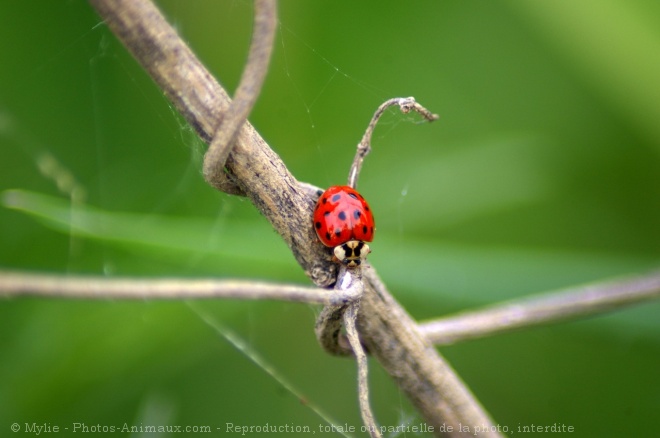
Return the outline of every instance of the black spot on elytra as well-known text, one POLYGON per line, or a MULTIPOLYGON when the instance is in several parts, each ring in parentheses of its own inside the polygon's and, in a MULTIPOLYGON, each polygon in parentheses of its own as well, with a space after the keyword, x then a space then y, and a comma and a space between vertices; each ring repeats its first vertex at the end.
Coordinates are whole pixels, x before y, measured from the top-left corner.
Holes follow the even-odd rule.
POLYGON ((329 216, 331 212, 330 211, 326 211, 325 213, 324 211, 324 216, 329 216))
POLYGON ((342 212, 339 212, 338 216, 340 220, 345 221, 347 217, 345 212, 344 211, 340 211, 342 212))
POLYGON ((331 240, 332 236, 331 236, 330 232, 326 232, 325 237, 326 235, 326 240, 329 240, 327 241, 331 240))
POLYGON ((322 199, 322 203, 325 204, 327 203, 327 199, 329 198, 325 197, 323 198, 322 199))
POLYGON ((354 217, 356 220, 360 218, 362 214, 361 211, 356 209, 354 212, 354 217))
POLYGON ((357 199, 357 197, 355 193, 348 193, 348 195, 354 199, 357 199))
POLYGON ((336 229, 335 232, 334 232, 337 237, 340 237, 342 233, 342 230, 340 229, 336 229))
POLYGON ((368 227, 365 225, 364 224, 362 231, 363 229, 363 233, 366 234, 367 234, 368 230, 368 227))
POLYGON ((316 222, 315 225, 316 228, 319 229, 320 229, 322 224, 320 223, 322 222, 316 222))
POLYGON ((367 205, 363 206, 365 207, 365 211, 369 211, 370 210, 368 206, 367 205))
POLYGON ((341 194, 336 194, 334 195, 333 195, 331 199, 333 202, 337 202, 341 198, 341 194))

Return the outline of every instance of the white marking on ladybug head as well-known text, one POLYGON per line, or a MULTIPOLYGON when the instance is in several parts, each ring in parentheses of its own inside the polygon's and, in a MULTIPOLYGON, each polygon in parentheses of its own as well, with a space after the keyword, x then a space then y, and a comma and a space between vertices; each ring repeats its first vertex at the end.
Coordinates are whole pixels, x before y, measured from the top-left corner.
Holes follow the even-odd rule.
POLYGON ((362 241, 352 240, 334 248, 334 255, 337 261, 345 265, 349 268, 358 267, 371 251, 368 245, 362 241))

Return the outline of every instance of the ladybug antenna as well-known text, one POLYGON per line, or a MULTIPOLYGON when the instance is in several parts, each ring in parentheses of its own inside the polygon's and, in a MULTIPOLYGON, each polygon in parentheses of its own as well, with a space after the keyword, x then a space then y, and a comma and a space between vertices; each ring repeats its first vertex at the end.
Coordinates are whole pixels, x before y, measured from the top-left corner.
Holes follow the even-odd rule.
POLYGON ((406 114, 412 111, 419 113, 425 119, 430 122, 439 119, 438 115, 432 113, 420 104, 411 96, 406 98, 393 98, 388 100, 379 106, 372 118, 360 142, 357 146, 357 151, 350 170, 348 180, 348 184, 351 188, 356 189, 357 181, 364 159, 371 150, 371 140, 373 132, 378 121, 387 108, 398 105, 402 113, 406 114))

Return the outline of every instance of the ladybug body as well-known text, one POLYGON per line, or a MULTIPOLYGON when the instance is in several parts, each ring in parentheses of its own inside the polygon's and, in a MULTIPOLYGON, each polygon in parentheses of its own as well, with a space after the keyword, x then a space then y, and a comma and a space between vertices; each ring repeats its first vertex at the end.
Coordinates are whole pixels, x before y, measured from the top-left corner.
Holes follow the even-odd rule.
POLYGON ((370 251, 369 247, 365 242, 372 242, 374 235, 375 223, 370 207, 364 198, 355 190, 348 186, 334 186, 329 188, 319 197, 313 216, 315 230, 322 243, 326 246, 334 248, 334 255, 336 259, 349 267, 357 267, 370 251))

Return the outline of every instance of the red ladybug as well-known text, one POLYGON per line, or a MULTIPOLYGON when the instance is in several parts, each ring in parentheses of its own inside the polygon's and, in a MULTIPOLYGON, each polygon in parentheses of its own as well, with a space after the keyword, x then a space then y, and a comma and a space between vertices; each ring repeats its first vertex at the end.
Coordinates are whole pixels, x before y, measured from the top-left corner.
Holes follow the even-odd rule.
POLYGON ((374 236, 375 224, 371 210, 365 199, 355 190, 348 186, 331 186, 319 197, 313 216, 316 233, 323 244, 329 247, 334 247, 334 256, 340 262, 350 267, 358 266, 371 250, 365 242, 371 242, 374 236))

